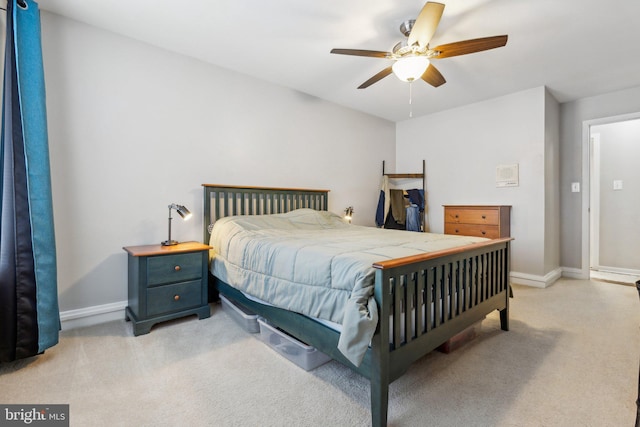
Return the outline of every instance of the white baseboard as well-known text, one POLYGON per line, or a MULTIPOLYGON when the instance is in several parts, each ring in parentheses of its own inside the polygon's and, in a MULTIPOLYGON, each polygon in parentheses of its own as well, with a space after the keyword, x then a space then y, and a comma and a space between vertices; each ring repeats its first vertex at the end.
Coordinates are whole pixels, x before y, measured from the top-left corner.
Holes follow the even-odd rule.
POLYGON ((62 326, 62 330, 67 330, 94 325, 116 320, 121 320, 125 318, 125 309, 128 304, 127 300, 119 302, 65 311, 60 313, 60 318, 62 326))
POLYGON ((510 274, 510 279, 512 283, 517 284, 541 288, 545 288, 552 285, 557 280, 562 276, 562 268, 558 268, 553 270, 545 275, 544 276, 534 275, 512 271, 510 274))
POLYGON ((586 277, 585 276, 584 271, 581 269, 576 268, 562 267, 562 277, 565 277, 575 279, 580 279, 584 280, 589 279, 588 273, 586 277))

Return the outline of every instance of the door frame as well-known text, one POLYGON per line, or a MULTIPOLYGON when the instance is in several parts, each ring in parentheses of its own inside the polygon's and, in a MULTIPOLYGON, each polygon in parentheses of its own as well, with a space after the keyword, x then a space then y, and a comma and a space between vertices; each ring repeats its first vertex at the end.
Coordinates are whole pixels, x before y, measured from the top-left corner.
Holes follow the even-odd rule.
POLYGON ((589 181, 590 185, 589 192, 589 197, 590 201, 589 206, 589 234, 590 238, 589 245, 589 271, 595 267, 599 267, 599 226, 600 210, 599 206, 600 196, 600 133, 593 133, 590 126, 589 135, 589 152, 590 156, 589 181))
POLYGON ((582 201, 581 209, 582 211, 582 239, 581 270, 580 274, 582 279, 589 279, 590 275, 590 234, 591 230, 590 223, 591 219, 590 217, 591 187, 590 183, 591 167, 591 127, 593 126, 640 119, 640 112, 626 114, 620 115, 588 120, 583 121, 582 132, 582 201))

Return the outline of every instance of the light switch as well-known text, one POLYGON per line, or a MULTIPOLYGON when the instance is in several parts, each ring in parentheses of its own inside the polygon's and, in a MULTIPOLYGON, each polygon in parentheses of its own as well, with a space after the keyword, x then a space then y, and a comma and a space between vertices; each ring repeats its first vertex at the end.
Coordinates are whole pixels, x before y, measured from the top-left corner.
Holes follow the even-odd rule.
POLYGON ((576 192, 576 193, 580 192, 580 183, 578 182, 575 182, 571 183, 571 192, 576 192))
POLYGON ((613 183, 613 190, 622 190, 623 188, 623 181, 621 180, 614 180, 613 183))

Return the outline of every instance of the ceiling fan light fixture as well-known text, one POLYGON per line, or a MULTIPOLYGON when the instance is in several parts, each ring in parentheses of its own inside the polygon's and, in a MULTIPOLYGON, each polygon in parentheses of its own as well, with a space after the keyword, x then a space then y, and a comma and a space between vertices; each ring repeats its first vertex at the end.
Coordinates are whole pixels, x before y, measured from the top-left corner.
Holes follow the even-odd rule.
POLYGON ((502 35, 465 40, 444 44, 431 48, 430 44, 442 17, 445 5, 435 1, 427 1, 416 19, 404 21, 400 26, 400 31, 407 38, 396 44, 390 52, 359 49, 332 49, 330 53, 335 54, 349 55, 390 60, 395 61, 360 85, 357 89, 364 89, 393 73, 403 82, 412 82, 419 79, 434 87, 442 86, 446 81, 440 72, 429 61, 433 59, 441 59, 470 54, 506 46, 508 35, 502 35))
POLYGON ((406 56, 396 60, 392 67, 394 73, 401 81, 410 82, 420 79, 428 67, 429 65, 429 59, 425 56, 406 56))

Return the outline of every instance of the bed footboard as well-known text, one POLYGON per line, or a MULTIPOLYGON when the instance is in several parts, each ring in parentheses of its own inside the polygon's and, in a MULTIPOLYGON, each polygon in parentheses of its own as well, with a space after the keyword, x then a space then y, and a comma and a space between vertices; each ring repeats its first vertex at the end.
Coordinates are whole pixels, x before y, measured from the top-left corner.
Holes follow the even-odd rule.
POLYGON ((375 298, 379 305, 380 319, 390 319, 380 322, 372 346, 372 365, 371 384, 372 424, 377 427, 386 425, 388 401, 388 385, 402 375, 411 364, 449 339, 481 319, 494 310, 500 310, 501 329, 509 330, 509 247, 511 238, 503 238, 433 253, 386 261, 374 264, 376 269, 375 298))

